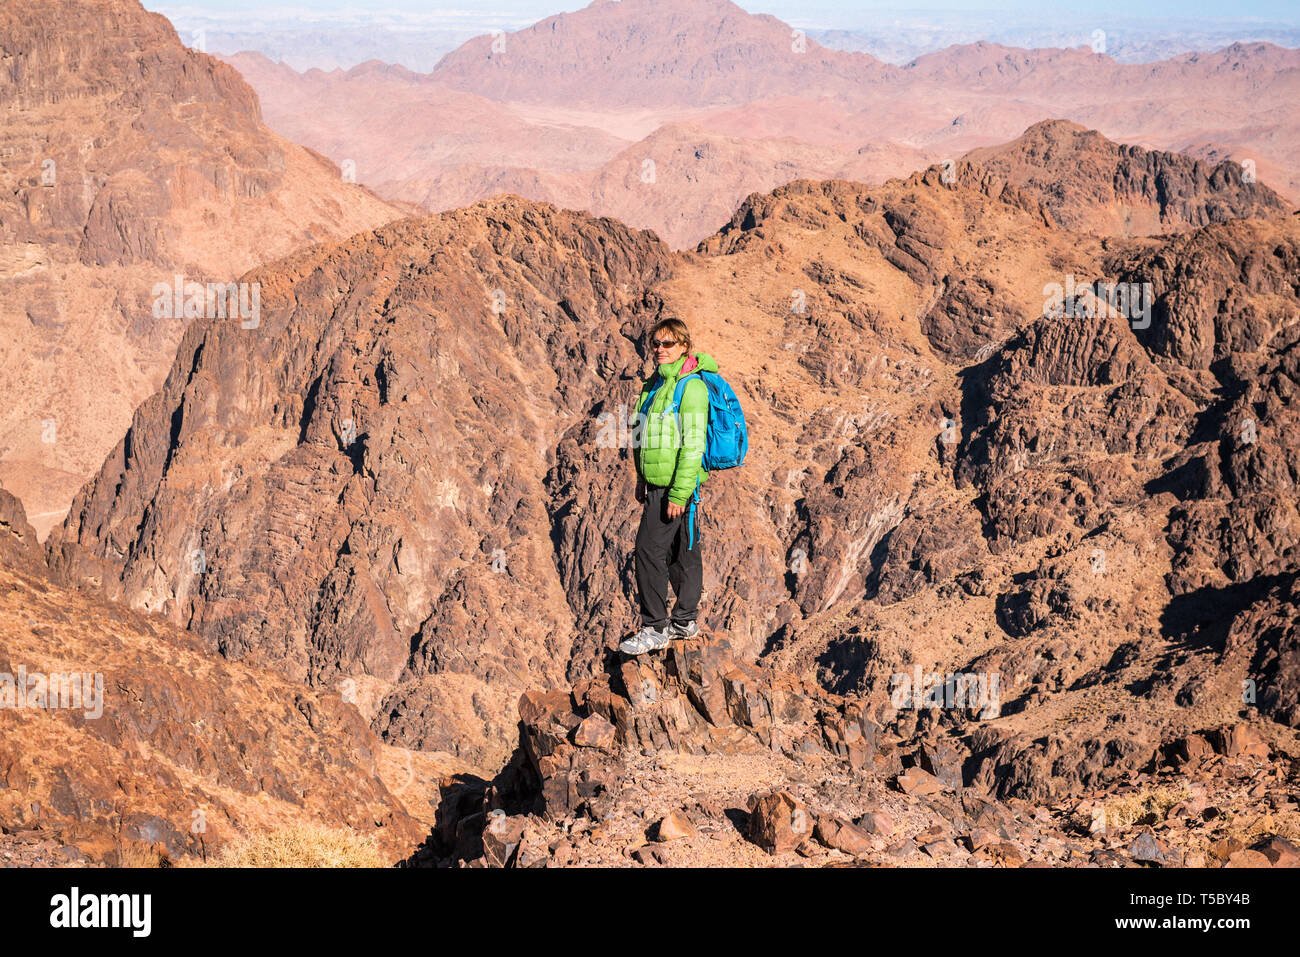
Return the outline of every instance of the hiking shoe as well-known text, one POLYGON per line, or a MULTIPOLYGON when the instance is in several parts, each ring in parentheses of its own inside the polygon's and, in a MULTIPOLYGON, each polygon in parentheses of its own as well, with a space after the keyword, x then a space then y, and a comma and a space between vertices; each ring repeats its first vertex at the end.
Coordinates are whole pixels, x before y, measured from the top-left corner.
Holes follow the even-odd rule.
POLYGON ((675 622, 670 622, 667 630, 667 634, 670 639, 689 639, 698 636, 699 632, 698 624, 695 620, 684 624, 680 624, 675 622))
POLYGON ((649 626, 644 626, 638 633, 620 643, 619 650, 628 655, 638 655, 653 650, 661 650, 667 647, 669 639, 667 633, 655 629, 649 626))

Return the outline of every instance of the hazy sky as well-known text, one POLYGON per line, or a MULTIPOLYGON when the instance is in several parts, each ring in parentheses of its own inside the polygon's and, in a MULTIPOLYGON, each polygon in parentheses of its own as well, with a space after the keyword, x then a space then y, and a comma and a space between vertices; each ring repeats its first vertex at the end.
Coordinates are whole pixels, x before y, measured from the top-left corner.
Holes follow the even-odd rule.
MULTIPOLYGON (((1013 0, 992 5, 986 0, 904 0, 894 3, 875 0, 743 0, 738 4, 750 12, 771 14, 800 26, 851 28, 875 23, 899 13, 913 14, 925 12, 967 14, 1012 11, 1040 19, 1094 17, 1147 18, 1172 21, 1188 19, 1257 19, 1291 23, 1300 22, 1300 5, 1293 0, 1240 0, 1229 5, 1220 0, 1013 0)), ((179 3, 145 0, 145 7, 165 13, 214 16, 242 12, 265 15, 293 11, 310 20, 311 14, 351 12, 421 14, 434 18, 443 13, 454 19, 499 18, 531 22, 559 12, 581 9, 589 4, 580 0, 457 0, 447 3, 432 3, 427 0, 306 0, 279 3, 262 0, 189 0, 179 3)))

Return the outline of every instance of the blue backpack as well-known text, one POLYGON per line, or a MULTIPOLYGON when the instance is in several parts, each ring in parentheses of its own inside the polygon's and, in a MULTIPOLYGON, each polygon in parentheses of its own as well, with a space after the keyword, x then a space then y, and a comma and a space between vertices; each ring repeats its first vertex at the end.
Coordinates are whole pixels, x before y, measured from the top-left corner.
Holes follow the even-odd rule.
MULTIPOLYGON (((669 410, 677 417, 685 386, 690 376, 699 376, 708 390, 709 402, 705 449, 700 466, 709 472, 736 467, 743 464, 748 445, 747 429, 742 409, 733 389, 719 373, 697 370, 678 379, 669 410)), ((694 546, 694 510, 699 498, 699 476, 692 498, 688 518, 688 549, 694 546)), ((663 381, 657 373, 655 381, 640 411, 642 418, 646 415, 663 381)), ((680 418, 677 434, 681 434, 680 418)))

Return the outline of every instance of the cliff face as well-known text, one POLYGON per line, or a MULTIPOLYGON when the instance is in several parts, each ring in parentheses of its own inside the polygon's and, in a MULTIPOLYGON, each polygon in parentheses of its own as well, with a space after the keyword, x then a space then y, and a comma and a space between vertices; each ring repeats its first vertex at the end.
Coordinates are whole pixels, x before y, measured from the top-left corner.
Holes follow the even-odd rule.
POLYGON ((41 569, 44 565, 44 553, 37 539, 35 530, 28 521, 22 502, 10 493, 0 488, 0 563, 12 568, 41 569))
MULTIPOLYGON (((575 559, 556 550, 550 530, 559 517, 548 471, 569 434, 588 428, 590 416, 613 406, 607 385, 638 370, 631 336, 659 308, 650 288, 669 273, 670 255, 655 236, 506 197, 422 222, 406 221, 336 246, 319 247, 248 277, 263 283, 263 319, 256 331, 218 320, 192 326, 163 389, 143 405, 109 462, 76 500, 70 522, 50 539, 60 562, 79 569, 78 546, 88 551, 111 594, 198 631, 226 655, 275 665, 299 680, 332 685, 348 675, 357 679, 364 713, 405 741, 484 757, 496 732, 509 728, 508 705, 532 680, 561 680, 571 663, 594 658, 597 637, 576 631, 557 567, 575 559)), ((610 466, 590 476, 608 487, 611 512, 623 499, 616 446, 596 454, 610 466)))
POLYGON ((160 385, 187 321, 179 314, 155 312, 156 284, 229 282, 254 264, 284 255, 310 242, 342 237, 394 219, 401 213, 362 188, 345 182, 337 166, 264 127, 256 96, 234 69, 182 44, 165 17, 147 12, 134 0, 55 0, 49 4, 17 0, 0 8, 0 306, 7 398, 0 421, 0 479, 22 496, 40 533, 47 530, 123 431, 135 406, 160 385))

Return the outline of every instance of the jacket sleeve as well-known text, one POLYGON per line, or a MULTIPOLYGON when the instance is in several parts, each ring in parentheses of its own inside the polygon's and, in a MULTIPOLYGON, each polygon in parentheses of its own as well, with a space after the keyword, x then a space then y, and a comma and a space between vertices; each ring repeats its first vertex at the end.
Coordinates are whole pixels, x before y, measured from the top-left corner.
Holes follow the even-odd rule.
POLYGON ((682 442, 678 453, 673 480, 668 496, 669 502, 685 505, 693 496, 705 449, 709 405, 707 385, 696 375, 689 380, 684 390, 680 409, 682 425, 682 442))

